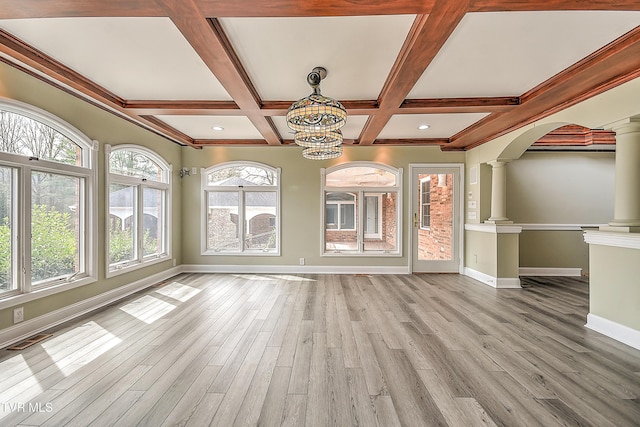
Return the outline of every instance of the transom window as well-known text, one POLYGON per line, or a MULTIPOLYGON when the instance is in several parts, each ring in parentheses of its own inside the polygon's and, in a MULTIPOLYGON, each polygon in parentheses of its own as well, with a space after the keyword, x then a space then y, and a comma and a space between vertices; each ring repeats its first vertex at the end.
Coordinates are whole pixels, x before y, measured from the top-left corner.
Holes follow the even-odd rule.
POLYGON ((171 166, 151 150, 135 145, 122 145, 114 147, 107 146, 108 170, 108 219, 107 223, 109 275, 117 274, 170 258, 169 232, 170 186, 171 166))
POLYGON ((229 162, 206 169, 203 174, 204 202, 205 209, 203 213, 203 253, 209 255, 222 254, 245 255, 279 255, 280 225, 280 170, 263 164, 250 162, 229 162))
POLYGON ((13 100, 0 100, 0 299, 55 287, 62 290, 96 281, 96 236, 95 205, 97 144, 90 140, 73 126, 42 110, 13 100))
POLYGON ((374 255, 378 256, 391 255, 400 256, 401 217, 400 188, 402 180, 402 170, 371 162, 353 162, 322 170, 324 210, 323 227, 323 254, 328 255, 374 255))

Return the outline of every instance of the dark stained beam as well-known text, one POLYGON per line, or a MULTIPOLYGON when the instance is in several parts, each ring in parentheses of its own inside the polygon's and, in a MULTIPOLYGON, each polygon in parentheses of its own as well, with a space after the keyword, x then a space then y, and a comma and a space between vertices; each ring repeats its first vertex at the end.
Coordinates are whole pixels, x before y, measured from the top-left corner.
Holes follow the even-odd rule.
POLYGON ((546 11, 569 10, 618 10, 622 11, 629 10, 640 10, 640 3, 636 0, 622 0, 618 1, 596 0, 587 1, 573 0, 518 0, 514 1, 496 0, 472 0, 469 11, 474 12, 513 11, 535 11, 542 10, 546 11))
POLYGON ((384 85, 378 99, 381 112, 368 120, 360 136, 360 145, 369 145, 373 143, 395 111, 403 102, 420 77, 437 54, 465 14, 470 0, 436 0, 430 15, 420 15, 416 18, 408 36, 384 85))
POLYGON ((153 132, 166 137, 182 145, 192 145, 192 140, 187 136, 164 126, 159 126, 156 122, 132 113, 125 108, 125 101, 111 92, 67 67, 53 58, 23 42, 19 39, 0 29, 0 51, 13 59, 3 61, 16 68, 67 93, 73 95, 129 121, 132 121, 153 132))
POLYGON ((236 103, 269 144, 277 145, 281 144, 281 139, 273 124, 260 113, 261 103, 260 99, 230 43, 216 19, 206 19, 194 0, 175 1, 171 0, 161 0, 171 20, 236 103))
POLYGON ((446 146, 450 141, 446 138, 418 138, 414 139, 378 139, 375 141, 375 145, 384 145, 407 146, 414 146, 418 145, 423 146, 446 146))
POLYGON ((53 1, 31 0, 0 0, 0 19, 41 18, 74 17, 132 17, 155 16, 165 16, 163 8, 159 7, 157 0, 138 0, 134 1, 128 0, 59 0, 53 1))
POLYGON ((521 98, 521 106, 510 111, 491 115, 453 136, 449 148, 458 148, 470 149, 531 123, 576 104, 640 76, 640 26, 633 30, 524 94, 521 98))

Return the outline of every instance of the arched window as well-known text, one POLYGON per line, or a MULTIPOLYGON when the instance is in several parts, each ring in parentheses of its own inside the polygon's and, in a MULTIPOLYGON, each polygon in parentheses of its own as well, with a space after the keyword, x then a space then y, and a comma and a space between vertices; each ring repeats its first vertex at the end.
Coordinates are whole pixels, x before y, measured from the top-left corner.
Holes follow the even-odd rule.
POLYGON ((371 162, 352 162, 322 170, 323 198, 324 202, 323 235, 324 255, 391 255, 400 256, 400 245, 401 228, 400 224, 401 212, 400 190, 402 181, 402 170, 371 162))
POLYGON ((56 286, 57 291, 96 281, 96 202, 95 198, 97 145, 73 126, 40 109, 14 100, 0 99, 0 299, 56 286))
POLYGON ((108 169, 108 222, 107 226, 108 246, 108 276, 131 270, 146 265, 165 260, 170 257, 170 189, 171 167, 165 160, 149 149, 134 145, 106 146, 108 169))
POLYGON ((203 215, 203 254, 264 255, 279 255, 280 229, 280 170, 263 164, 250 162, 228 162, 208 168, 203 173, 203 186, 206 203, 203 215))

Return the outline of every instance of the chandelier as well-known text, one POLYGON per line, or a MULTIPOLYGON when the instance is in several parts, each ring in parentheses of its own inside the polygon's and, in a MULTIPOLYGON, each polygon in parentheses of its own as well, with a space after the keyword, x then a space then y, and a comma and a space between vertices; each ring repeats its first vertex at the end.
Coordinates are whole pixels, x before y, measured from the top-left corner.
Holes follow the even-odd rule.
POLYGON ((295 132, 294 141, 297 145, 304 147, 303 156, 308 159, 323 160, 339 157, 342 153, 343 136, 339 129, 346 124, 347 112, 343 105, 338 101, 322 95, 319 86, 322 79, 326 77, 328 71, 323 67, 315 67, 307 77, 308 84, 312 87, 313 91, 310 95, 293 103, 286 113, 287 126, 295 132))

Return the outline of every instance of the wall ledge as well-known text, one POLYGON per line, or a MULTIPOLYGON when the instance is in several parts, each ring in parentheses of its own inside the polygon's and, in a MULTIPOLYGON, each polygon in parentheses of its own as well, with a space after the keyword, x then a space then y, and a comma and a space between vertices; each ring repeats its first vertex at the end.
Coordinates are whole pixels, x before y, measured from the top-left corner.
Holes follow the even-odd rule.
POLYGON ((521 227, 523 231, 583 231, 584 228, 592 228, 597 229, 604 224, 557 224, 535 223, 518 223, 517 225, 521 227))
POLYGON ((586 327, 602 334, 617 341, 621 342, 634 348, 640 350, 640 331, 596 315, 589 313, 587 316, 587 320, 586 327))
POLYGON ((465 275, 497 289, 521 289, 520 278, 500 278, 494 277, 473 269, 465 267, 464 271, 464 275, 465 275))
POLYGON ((472 231, 489 233, 496 234, 518 234, 522 232, 522 226, 510 224, 506 225, 495 224, 485 223, 480 224, 465 224, 465 231, 472 231))
POLYGON ((584 241, 589 244, 608 246, 632 249, 640 249, 640 233, 615 232, 609 231, 589 230, 584 233, 584 241))
POLYGON ((519 267, 519 276, 555 276, 574 277, 578 277, 582 276, 582 268, 569 268, 547 267, 519 267))

